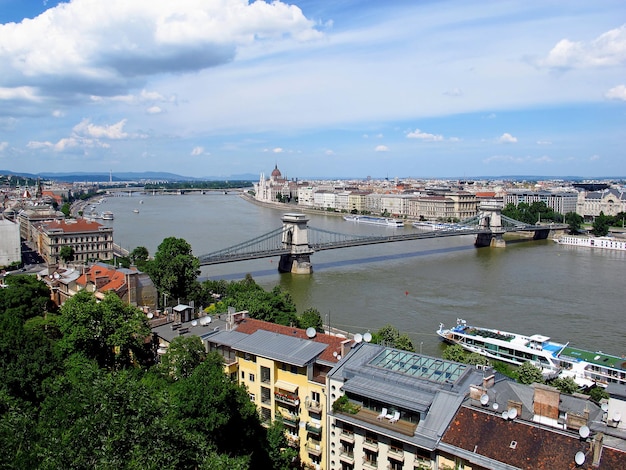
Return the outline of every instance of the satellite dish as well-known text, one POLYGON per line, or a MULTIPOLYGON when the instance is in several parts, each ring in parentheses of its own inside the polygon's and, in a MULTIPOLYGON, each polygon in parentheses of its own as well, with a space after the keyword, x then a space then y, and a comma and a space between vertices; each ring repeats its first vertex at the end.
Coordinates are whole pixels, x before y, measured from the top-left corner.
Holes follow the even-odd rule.
POLYGON ((498 410, 499 406, 498 403, 494 403, 492 406, 494 410, 498 410))
POLYGON ((502 412, 502 417, 504 420, 508 420, 509 416, 508 411, 506 410, 502 412))
POLYGON ((337 355, 337 360, 341 360, 342 355, 341 357, 341 355, 337 355))
POLYGON ((357 343, 361 343, 363 339, 363 336, 360 334, 358 333, 354 335, 354 342, 357 343))
POLYGON ((588 426, 584 425, 579 429, 579 434, 581 438, 586 439, 590 434, 590 430, 588 426))
POLYGON ((621 421, 621 414, 619 412, 615 412, 613 417, 613 421, 617 422, 621 421))
POLYGON ((197 326, 198 323, 197 320, 193 320, 191 323, 192 328, 193 327, 197 326))
POLYGON ((575 461, 577 465, 582 465, 585 461, 585 454, 582 452, 580 451, 576 453, 575 457, 575 461))
POLYGON ((147 318, 150 319, 154 318, 153 317, 153 313, 151 312, 150 312, 147 314, 147 318))
POLYGON ((486 406, 489 402, 489 397, 487 394, 483 394, 480 398, 480 403, 484 406, 486 406))
POLYGON ((515 419, 517 416, 517 409, 515 408, 510 408, 508 411, 508 415, 509 419, 515 419))
POLYGON ((602 403, 601 408, 603 412, 607 412, 609 407, 608 408, 608 403, 602 403))
POLYGON ((314 327, 308 327, 306 330, 306 334, 308 338, 312 338, 316 336, 316 331, 314 327))
POLYGON ((367 333, 363 334, 363 340, 366 342, 370 342, 372 338, 372 336, 370 332, 365 332, 367 333))
POLYGON ((335 357, 339 356, 338 355, 337 351, 333 351, 333 356, 335 357))

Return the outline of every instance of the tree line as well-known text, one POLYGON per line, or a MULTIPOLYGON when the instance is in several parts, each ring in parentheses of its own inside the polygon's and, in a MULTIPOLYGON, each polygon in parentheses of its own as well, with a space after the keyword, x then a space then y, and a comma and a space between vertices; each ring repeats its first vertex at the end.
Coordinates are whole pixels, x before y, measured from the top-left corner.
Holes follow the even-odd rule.
POLYGON ((92 468, 169 469, 190 468, 207 469, 288 468, 297 453, 287 446, 281 422, 275 422, 267 429, 262 426, 255 405, 250 401, 246 390, 224 374, 222 359, 218 354, 206 354, 201 339, 194 337, 177 337, 160 363, 156 363, 148 325, 141 311, 122 302, 115 294, 109 293, 100 302, 90 293, 82 292, 67 300, 59 310, 51 303, 48 286, 31 276, 19 275, 6 277, 7 288, 0 289, 0 437, 0 467, 5 468, 79 469, 92 468))

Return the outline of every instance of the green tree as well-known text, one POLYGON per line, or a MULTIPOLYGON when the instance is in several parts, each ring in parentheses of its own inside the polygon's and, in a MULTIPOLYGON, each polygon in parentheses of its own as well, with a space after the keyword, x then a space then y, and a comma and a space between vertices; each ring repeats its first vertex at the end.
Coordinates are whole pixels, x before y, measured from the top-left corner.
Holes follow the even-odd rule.
POLYGON ((394 347, 398 349, 401 349, 407 351, 415 352, 415 347, 410 338, 407 334, 402 334, 396 339, 394 347))
POLYGON ((603 387, 595 386, 589 390, 589 394, 592 400, 593 400, 597 403, 600 403, 602 399, 606 399, 607 400, 609 399, 609 395, 603 387))
POLYGON ((471 353, 466 356, 466 357, 464 362, 471 365, 489 365, 489 361, 487 357, 483 355, 476 353, 471 353))
POLYGON ((285 427, 280 417, 271 423, 267 431, 268 454, 274 470, 288 470, 294 467, 293 463, 298 455, 298 451, 292 447, 289 446, 285 435, 285 427))
POLYGON ((61 212, 65 215, 66 218, 69 218, 71 214, 71 206, 69 202, 67 202, 63 204, 61 208, 61 212))
POLYGON ((455 345, 450 345, 446 347, 442 354, 443 359, 455 362, 459 362, 463 363, 465 362, 466 354, 465 350, 459 344, 453 344, 455 345))
POLYGON ((55 307, 51 300, 49 287, 42 281, 31 275, 13 275, 4 278, 7 288, 0 289, 0 311, 8 315, 15 316, 23 321, 35 317, 44 315, 50 311, 54 311, 55 307))
POLYGON ((596 217, 593 223, 592 227, 592 231, 593 235, 598 237, 607 235, 610 227, 609 218, 601 211, 599 216, 596 217))
POLYGON ((516 370, 517 381, 523 384, 529 385, 533 383, 544 383, 544 381, 541 369, 535 366, 530 362, 528 361, 519 366, 516 370))
POLYGON ((206 357, 205 349, 202 340, 196 335, 185 337, 179 336, 174 338, 170 344, 166 353, 161 357, 161 368, 171 377, 176 380, 190 376, 194 370, 206 357))
POLYGON ((301 328, 306 329, 310 327, 315 328, 315 330, 319 332, 323 332, 323 323, 321 315, 317 309, 313 308, 308 308, 310 309, 305 310, 302 314, 298 319, 298 326, 301 328))
POLYGON ((98 302, 93 294, 82 291, 66 301, 61 309, 61 314, 58 318, 59 329, 63 336, 58 344, 61 351, 67 356, 76 353, 82 353, 88 358, 96 360, 101 367, 112 368, 122 368, 130 365, 134 358, 143 356, 145 346, 144 339, 148 337, 150 333, 145 316, 138 308, 123 303, 114 293, 107 293, 102 301, 98 302))
POLYGON ((136 265, 138 269, 143 271, 147 262, 149 258, 149 251, 144 246, 139 246, 132 250, 129 256, 131 262, 136 265))
POLYGON ((173 237, 165 238, 159 246, 153 260, 146 262, 146 269, 157 289, 161 294, 165 293, 170 299, 186 298, 199 288, 197 279, 200 273, 199 266, 199 260, 193 256, 191 246, 183 239, 173 237))
POLYGON ((63 245, 59 251, 59 255, 61 259, 64 263, 68 263, 69 262, 74 261, 75 257, 74 247, 67 245, 63 245))
POLYGON ((564 377, 566 378, 557 377, 549 382, 549 386, 550 385, 557 388, 563 393, 570 394, 570 395, 578 391, 580 388, 577 384, 572 377, 564 377))
POLYGON ((569 225, 568 229, 571 234, 574 234, 580 232, 584 221, 583 217, 575 212, 569 212, 565 214, 565 222, 569 225))

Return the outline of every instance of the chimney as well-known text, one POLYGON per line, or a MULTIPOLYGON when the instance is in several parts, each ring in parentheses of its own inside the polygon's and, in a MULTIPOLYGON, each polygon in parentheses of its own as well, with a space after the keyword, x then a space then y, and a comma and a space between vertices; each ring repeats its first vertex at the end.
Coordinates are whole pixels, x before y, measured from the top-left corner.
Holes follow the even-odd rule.
POLYGON ((604 434, 600 432, 595 435, 595 436, 591 444, 593 452, 593 456, 592 467, 599 467, 602 451, 602 445, 604 434))
POLYGON ((483 388, 486 390, 492 388, 495 383, 495 374, 491 373, 490 375, 484 376, 483 377, 483 388))
POLYGON ((532 385, 534 389, 533 406, 533 414, 555 420, 558 420, 559 414, 560 393, 558 389, 545 385, 536 383, 532 385))

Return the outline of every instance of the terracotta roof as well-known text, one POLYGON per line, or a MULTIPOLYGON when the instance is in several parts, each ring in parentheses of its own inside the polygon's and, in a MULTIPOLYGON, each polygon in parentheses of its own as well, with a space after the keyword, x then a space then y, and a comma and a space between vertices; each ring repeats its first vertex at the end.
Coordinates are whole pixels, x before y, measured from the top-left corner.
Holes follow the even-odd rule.
POLYGON ((603 447, 599 467, 592 466, 593 454, 591 443, 580 439, 578 435, 570 435, 560 431, 543 428, 521 420, 506 420, 499 416, 463 406, 459 410, 442 438, 442 442, 473 453, 523 469, 536 470, 575 469, 608 469, 626 468, 626 453, 607 447, 603 447), (584 464, 576 467, 574 457, 578 451, 588 454, 584 464))
POLYGON ((60 221, 52 221, 44 225, 47 230, 56 230, 61 229, 64 233, 87 232, 97 232, 103 225, 97 222, 84 219, 76 219, 69 223, 64 220, 60 221))
POLYGON ((316 342, 327 344, 329 346, 320 354, 319 359, 328 362, 336 363, 339 360, 333 354, 335 351, 340 356, 343 342, 347 339, 318 332, 314 338, 307 338, 306 330, 272 323, 254 319, 247 318, 237 326, 236 331, 246 334, 251 334, 259 330, 263 330, 304 339, 311 339, 316 342))
POLYGON ((493 192, 476 192, 475 196, 478 197, 495 197, 497 193, 493 192))
POLYGON ((95 265, 91 267, 77 279, 76 283, 84 286, 91 282, 96 285, 99 292, 116 291, 126 283, 125 275, 114 268, 110 268, 100 265, 95 265))

